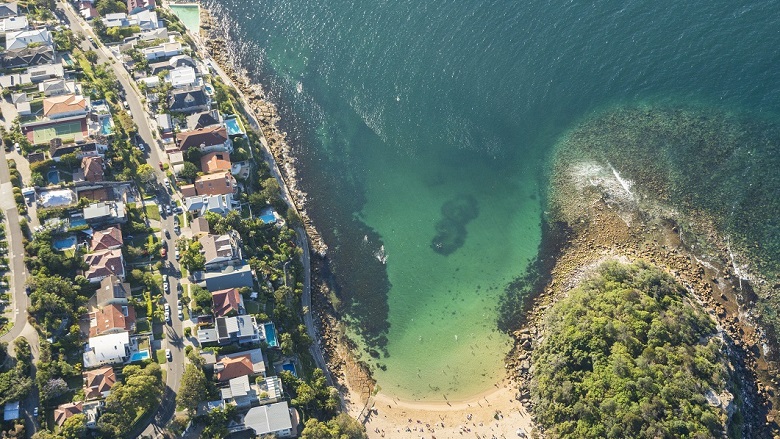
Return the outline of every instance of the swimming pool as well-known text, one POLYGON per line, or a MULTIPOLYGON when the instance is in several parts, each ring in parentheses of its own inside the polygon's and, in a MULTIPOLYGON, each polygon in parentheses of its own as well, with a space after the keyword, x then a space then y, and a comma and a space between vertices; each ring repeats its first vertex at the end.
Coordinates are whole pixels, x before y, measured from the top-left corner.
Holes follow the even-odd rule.
POLYGON ((76 245, 77 241, 76 236, 68 236, 68 237, 55 240, 52 243, 53 248, 56 250, 61 251, 72 248, 76 245))
POLYGON ((264 223, 268 224, 276 222, 276 216, 271 213, 267 214, 265 214, 260 216, 260 218, 264 223))
POLYGON ((110 117, 104 117, 101 122, 101 134, 108 136, 108 135, 112 134, 113 131, 110 117))
POLYGON ((279 345, 278 340, 276 336, 274 324, 272 323, 264 323, 264 329, 266 337, 266 341, 270 347, 278 347, 279 345))
POLYGON ((239 135, 244 134, 237 119, 233 118, 231 119, 227 119, 224 121, 227 131, 227 135, 239 135))
POLYGON ((52 170, 47 173, 47 178, 50 184, 57 184, 60 182, 58 170, 52 170))
POLYGON ((80 226, 87 225, 87 223, 85 219, 81 217, 72 217, 70 220, 70 227, 76 227, 80 226))
POLYGON ((150 356, 149 352, 147 350, 143 350, 145 351, 136 352, 131 355, 129 362, 135 362, 145 360, 149 358, 150 356))
POLYGON ((294 364, 290 363, 286 363, 282 365, 282 369, 286 371, 289 371, 293 375, 297 377, 297 373, 294 364))

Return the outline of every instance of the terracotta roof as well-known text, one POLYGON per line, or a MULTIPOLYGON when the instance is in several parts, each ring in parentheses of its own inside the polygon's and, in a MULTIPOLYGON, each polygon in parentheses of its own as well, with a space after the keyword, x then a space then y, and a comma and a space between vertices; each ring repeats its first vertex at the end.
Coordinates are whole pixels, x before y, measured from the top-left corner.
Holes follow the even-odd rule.
POLYGON ((187 198, 187 197, 196 196, 197 192, 194 185, 193 184, 189 184, 187 185, 183 185, 179 187, 182 197, 187 198))
POLYGON ((113 226, 102 230, 95 231, 92 237, 90 251, 106 250, 120 248, 123 246, 123 239, 121 229, 117 226, 113 226))
POLYGON ((86 108, 86 101, 83 96, 69 95, 65 95, 61 96, 51 97, 43 99, 43 104, 44 116, 49 117, 63 113, 87 109, 86 108))
POLYGON ((231 171, 231 163, 229 154, 226 152, 212 152, 204 155, 201 159, 201 167, 202 171, 208 174, 220 171, 231 171))
POLYGON ((118 329, 130 331, 133 330, 136 318, 135 309, 131 306, 115 304, 111 304, 101 308, 97 311, 90 314, 90 337, 95 337, 113 329, 118 329))
POLYGON ((55 422, 58 426, 62 426, 67 419, 73 415, 82 413, 83 409, 83 402, 79 401, 80 402, 72 403, 72 402, 59 405, 54 412, 54 418, 55 422))
POLYGON ((210 233, 210 229, 208 221, 203 217, 198 217, 191 222, 190 225, 193 235, 196 236, 200 234, 206 234, 210 233))
POLYGON ((223 195, 235 193, 236 187, 236 182, 234 177, 227 171, 221 171, 219 172, 200 176, 196 178, 194 184, 197 195, 223 195))
POLYGON ((227 381, 234 378, 247 375, 250 375, 254 373, 253 366, 250 355, 245 355, 232 358, 224 358, 215 364, 215 368, 219 368, 220 363, 223 368, 217 372, 217 377, 218 381, 227 381))
POLYGON ((212 292, 212 295, 214 307, 214 314, 218 317, 224 316, 233 311, 238 311, 241 300, 240 294, 238 288, 231 288, 212 292))
POLYGON ((124 268, 121 250, 116 249, 112 250, 105 250, 85 255, 85 261, 89 267, 85 272, 84 275, 88 280, 101 279, 112 274, 120 277, 124 277, 124 268))
POLYGON ((103 181, 104 177, 103 160, 100 156, 86 156, 82 160, 81 166, 84 174, 85 179, 90 182, 96 182, 103 181))
POLYGON ((102 397, 102 393, 110 390, 116 382, 116 374, 111 366, 101 368, 84 372, 84 391, 86 399, 100 398, 102 397))
POLYGON ((112 199, 110 196, 107 188, 99 188, 95 189, 78 189, 78 199, 85 198, 94 201, 109 201, 112 199))
POLYGON ((227 131, 225 127, 217 126, 213 126, 180 133, 177 134, 176 139, 179 149, 183 151, 191 147, 200 147, 201 145, 210 146, 217 145, 225 143, 228 139, 227 131))

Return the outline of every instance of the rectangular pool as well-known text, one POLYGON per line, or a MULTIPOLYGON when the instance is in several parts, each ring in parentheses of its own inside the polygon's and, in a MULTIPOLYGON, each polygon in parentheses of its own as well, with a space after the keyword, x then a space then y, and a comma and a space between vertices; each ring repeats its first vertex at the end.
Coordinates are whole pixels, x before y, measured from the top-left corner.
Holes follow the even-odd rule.
POLYGON ((270 347, 278 347, 279 345, 276 335, 275 331, 275 327, 273 323, 265 323, 264 326, 264 330, 266 337, 266 341, 270 347))
POLYGON ((150 356, 149 351, 145 350, 144 351, 136 352, 131 355, 129 362, 133 362, 142 361, 147 359, 151 357, 150 356))
POLYGON ((227 131, 228 135, 238 135, 245 134, 241 127, 236 117, 231 119, 227 119, 224 121, 227 131))
POLYGON ((53 248, 56 250, 61 251, 75 247, 78 239, 74 236, 68 236, 68 237, 55 240, 52 243, 53 248))

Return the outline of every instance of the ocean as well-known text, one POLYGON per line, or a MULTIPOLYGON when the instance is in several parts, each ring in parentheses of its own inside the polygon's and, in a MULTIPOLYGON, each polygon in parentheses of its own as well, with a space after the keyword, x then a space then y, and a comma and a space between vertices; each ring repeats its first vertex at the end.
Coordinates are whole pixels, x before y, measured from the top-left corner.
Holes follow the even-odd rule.
POLYGON ((502 375, 511 338, 496 329, 497 304, 507 284, 522 274, 537 253, 540 242, 547 167, 555 142, 578 123, 613 107, 624 105, 692 105, 776 120, 780 102, 780 1, 729 2, 722 0, 698 1, 532 1, 522 2, 461 0, 417 1, 203 0, 229 32, 233 55, 279 106, 284 128, 297 158, 302 187, 308 194, 307 210, 330 249, 328 255, 349 329, 362 345, 359 355, 371 365, 381 391, 402 399, 436 401, 463 399, 491 388, 502 375))

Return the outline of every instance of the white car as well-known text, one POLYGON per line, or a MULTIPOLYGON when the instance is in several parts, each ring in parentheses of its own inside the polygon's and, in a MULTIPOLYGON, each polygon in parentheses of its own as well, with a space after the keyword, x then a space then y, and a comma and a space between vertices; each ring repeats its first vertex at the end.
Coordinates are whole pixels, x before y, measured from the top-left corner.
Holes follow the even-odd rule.
POLYGON ((169 284, 168 282, 164 282, 163 285, 164 292, 167 294, 169 293, 169 284))
POLYGON ((175 252, 175 260, 177 260, 177 262, 180 258, 180 253, 178 249, 176 249, 175 252))
POLYGON ((172 361, 172 354, 170 349, 166 349, 165 352, 166 358, 169 362, 172 361))

